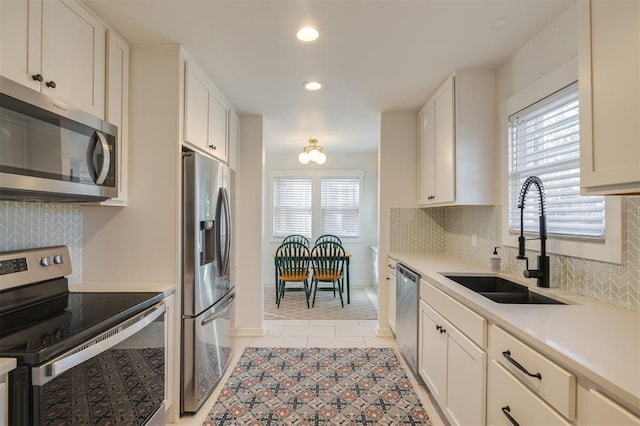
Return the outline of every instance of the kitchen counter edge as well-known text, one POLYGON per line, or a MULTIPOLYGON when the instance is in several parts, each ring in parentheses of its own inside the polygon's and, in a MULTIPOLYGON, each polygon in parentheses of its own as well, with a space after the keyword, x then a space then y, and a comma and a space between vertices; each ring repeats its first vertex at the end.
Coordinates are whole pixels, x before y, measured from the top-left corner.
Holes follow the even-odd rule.
POLYGON ((123 293, 132 292, 163 292, 165 298, 175 293, 176 289, 176 284, 160 283, 138 283, 116 282, 81 282, 83 283, 72 284, 68 285, 71 292, 119 292, 123 293))
POLYGON ((520 276, 491 270, 487 267, 449 255, 412 253, 390 253, 389 257, 419 273, 423 279, 461 303, 512 334, 538 351, 597 384, 614 396, 632 407, 640 407, 640 313, 620 308, 559 288, 542 289, 520 276), (454 282, 442 274, 495 274, 527 286, 534 291, 562 301, 568 305, 517 305, 496 303, 454 282), (586 330, 589 337, 585 337, 586 330))

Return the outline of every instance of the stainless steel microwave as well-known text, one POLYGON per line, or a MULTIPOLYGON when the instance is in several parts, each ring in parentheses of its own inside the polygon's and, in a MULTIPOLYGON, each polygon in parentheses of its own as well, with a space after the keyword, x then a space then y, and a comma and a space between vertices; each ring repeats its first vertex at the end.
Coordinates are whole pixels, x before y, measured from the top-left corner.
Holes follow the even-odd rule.
POLYGON ((117 127, 107 122, 3 77, 0 77, 0 200, 67 202, 88 202, 103 201, 117 196, 117 127))

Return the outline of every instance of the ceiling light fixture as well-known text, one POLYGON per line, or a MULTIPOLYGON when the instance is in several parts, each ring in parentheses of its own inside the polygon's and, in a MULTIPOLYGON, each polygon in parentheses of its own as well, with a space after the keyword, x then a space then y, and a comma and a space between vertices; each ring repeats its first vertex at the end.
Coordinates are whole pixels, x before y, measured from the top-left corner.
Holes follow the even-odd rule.
POLYGON ((321 146, 317 145, 318 141, 317 139, 309 139, 309 145, 303 147, 303 151, 298 155, 298 161, 302 164, 308 164, 311 160, 317 164, 321 165, 326 162, 326 156, 323 152, 323 148, 321 146))
POLYGON ((322 84, 316 81, 311 81, 303 83, 304 88, 307 90, 312 91, 316 91, 322 88, 322 84))
POLYGON ((296 38, 302 42, 309 43, 315 41, 319 38, 319 31, 315 28, 309 26, 305 26, 299 28, 296 32, 296 38))

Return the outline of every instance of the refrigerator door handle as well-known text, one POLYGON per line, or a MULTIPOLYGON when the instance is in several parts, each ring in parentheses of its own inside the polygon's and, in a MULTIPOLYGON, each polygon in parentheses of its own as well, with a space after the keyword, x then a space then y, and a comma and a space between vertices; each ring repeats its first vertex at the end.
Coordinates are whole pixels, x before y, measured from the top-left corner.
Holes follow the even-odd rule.
POLYGON ((219 187, 216 205, 215 220, 215 236, 216 254, 215 252, 217 268, 218 276, 224 276, 224 268, 222 255, 221 226, 221 218, 223 206, 224 194, 224 189, 219 187))
POLYGON ((225 276, 229 276, 230 262, 231 249, 232 233, 232 225, 231 212, 229 200, 226 189, 222 189, 222 196, 225 210, 226 228, 225 248, 224 271, 225 276))
POLYGON ((201 326, 207 325, 208 324, 214 321, 222 316, 230 309, 233 304, 234 303, 232 303, 235 298, 235 293, 234 293, 229 296, 229 297, 225 302, 226 306, 219 311, 217 311, 205 318, 201 320, 201 326))

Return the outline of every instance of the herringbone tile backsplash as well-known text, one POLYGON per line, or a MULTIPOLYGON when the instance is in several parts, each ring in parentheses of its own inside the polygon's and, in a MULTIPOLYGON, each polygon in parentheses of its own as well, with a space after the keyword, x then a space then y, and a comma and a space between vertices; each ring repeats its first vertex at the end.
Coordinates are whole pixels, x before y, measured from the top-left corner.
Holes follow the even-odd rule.
POLYGON ((65 245, 69 247, 72 265, 72 274, 68 277, 71 284, 81 282, 82 272, 82 212, 81 207, 73 205, 59 205, 43 203, 35 203, 0 201, 0 251, 7 251, 57 245, 65 245))
MULTIPOLYGON (((464 258, 477 263, 486 264, 494 246, 500 246, 501 207, 497 206, 455 207, 423 209, 391 209, 391 223, 390 248, 392 252, 441 252, 464 258), (471 241, 471 233, 477 234, 477 246, 473 248, 471 241)), ((624 197, 623 202, 623 259, 621 265, 559 255, 551 255, 551 285, 561 287, 573 292, 591 297, 606 303, 634 311, 640 311, 640 197, 624 197)), ((517 249, 512 247, 502 247, 501 253, 503 271, 518 273, 523 269, 522 262, 516 259, 517 249)), ((529 252, 527 256, 535 256, 535 252, 529 252)))

